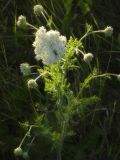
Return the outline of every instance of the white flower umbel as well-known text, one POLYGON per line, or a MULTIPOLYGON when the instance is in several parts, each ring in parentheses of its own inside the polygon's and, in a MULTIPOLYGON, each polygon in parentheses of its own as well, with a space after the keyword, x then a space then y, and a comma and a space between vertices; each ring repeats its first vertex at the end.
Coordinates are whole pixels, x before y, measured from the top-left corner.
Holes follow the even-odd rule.
POLYGON ((67 41, 65 36, 61 36, 59 32, 55 30, 46 31, 46 30, 43 26, 41 27, 40 27, 36 33, 35 41, 34 41, 33 45, 35 48, 34 53, 35 51, 36 59, 37 60, 38 60, 42 59, 43 63, 47 65, 51 65, 50 64, 58 62, 58 60, 60 60, 64 54, 65 52, 66 47, 66 43, 67 41))
POLYGON ((17 147, 19 148, 14 149, 14 155, 17 156, 22 156, 23 154, 23 149, 22 151, 21 147, 17 147))
POLYGON ((23 74, 23 75, 28 76, 26 75, 30 75, 31 71, 31 68, 29 64, 27 63, 23 63, 20 65, 20 69, 23 74))
POLYGON ((27 21, 25 16, 21 15, 18 17, 17 26, 24 29, 24 27, 25 29, 27 25, 27 21))
POLYGON ((38 4, 39 5, 35 5, 33 9, 35 15, 40 16, 43 11, 44 10, 42 5, 38 4))
POLYGON ((107 26, 104 30, 104 33, 106 37, 111 37, 113 33, 113 28, 111 26, 107 26))
POLYGON ((38 87, 38 83, 37 85, 36 80, 32 79, 30 79, 29 81, 28 79, 27 85, 29 89, 36 89, 38 87))
POLYGON ((91 53, 86 53, 88 54, 84 54, 84 58, 83 58, 86 63, 90 63, 90 60, 91 62, 94 57, 95 56, 91 53))

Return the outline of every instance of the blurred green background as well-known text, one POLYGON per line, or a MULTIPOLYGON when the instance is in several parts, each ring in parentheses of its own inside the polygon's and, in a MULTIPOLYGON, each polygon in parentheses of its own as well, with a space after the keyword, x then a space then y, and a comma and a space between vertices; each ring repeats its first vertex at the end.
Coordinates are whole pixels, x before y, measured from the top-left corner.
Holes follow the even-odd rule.
MULTIPOLYGON (((59 30, 62 34, 67 36, 68 40, 71 35, 80 38, 85 32, 85 28, 87 23, 92 25, 95 30, 103 29, 107 26, 112 26, 114 29, 113 37, 106 39, 100 36, 96 39, 92 37, 85 41, 86 50, 93 53, 100 63, 101 70, 113 73, 120 74, 120 0, 49 0, 0 0, 0 160, 14 160, 13 149, 18 145, 24 134, 25 130, 23 126, 21 126, 19 122, 32 121, 33 114, 32 103, 28 91, 23 82, 22 76, 19 70, 19 65, 24 62, 28 62, 31 64, 35 64, 32 43, 34 39, 33 30, 29 29, 27 31, 21 30, 16 27, 16 21, 18 16, 22 14, 26 16, 29 22, 38 26, 45 26, 45 27, 59 30), (36 18, 33 13, 33 5, 40 3, 44 8, 49 16, 47 24, 42 16, 36 18), (93 43, 94 39, 96 43, 93 43)), ((103 91, 101 107, 107 109, 105 110, 94 113, 94 122, 91 123, 93 116, 85 117, 81 120, 80 125, 81 125, 78 129, 78 137, 74 138, 69 146, 66 145, 64 149, 64 160, 104 160, 120 160, 120 84, 117 80, 113 79, 115 81, 108 80, 105 84, 103 91), (81 140, 80 136, 84 138, 81 140)), ((44 148, 42 152, 46 152, 44 148)))

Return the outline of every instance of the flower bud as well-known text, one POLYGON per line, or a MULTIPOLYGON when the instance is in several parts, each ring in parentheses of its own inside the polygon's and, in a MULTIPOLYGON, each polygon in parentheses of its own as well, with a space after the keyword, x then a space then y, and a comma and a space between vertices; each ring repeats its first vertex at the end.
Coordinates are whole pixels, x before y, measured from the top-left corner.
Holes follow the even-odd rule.
POLYGON ((23 159, 27 160, 28 158, 29 160, 29 156, 28 152, 23 152, 23 156, 22 154, 23 159))
POLYGON ((117 78, 120 82, 120 73, 118 76, 117 74, 117 78))
POLYGON ((88 54, 84 54, 84 58, 83 58, 86 63, 89 63, 91 60, 92 62, 92 60, 94 57, 92 53, 86 53, 88 54))
POLYGON ((31 72, 31 68, 29 64, 27 63, 23 63, 20 65, 20 69, 24 76, 25 75, 26 76, 30 74, 31 72))
POLYGON ((104 30, 104 33, 106 37, 111 37, 113 33, 113 28, 111 26, 107 26, 104 30))
POLYGON ((29 79, 31 80, 28 80, 27 84, 28 88, 35 89, 39 86, 38 85, 34 79, 29 79))
POLYGON ((18 17, 17 26, 24 29, 24 27, 25 29, 27 25, 27 21, 25 16, 21 15, 18 17))
POLYGON ((17 156, 22 156, 23 154, 23 150, 19 147, 15 149, 14 150, 14 155, 17 156))
POLYGON ((34 10, 34 14, 38 16, 40 16, 43 11, 43 6, 41 5, 35 5, 33 9, 34 10))

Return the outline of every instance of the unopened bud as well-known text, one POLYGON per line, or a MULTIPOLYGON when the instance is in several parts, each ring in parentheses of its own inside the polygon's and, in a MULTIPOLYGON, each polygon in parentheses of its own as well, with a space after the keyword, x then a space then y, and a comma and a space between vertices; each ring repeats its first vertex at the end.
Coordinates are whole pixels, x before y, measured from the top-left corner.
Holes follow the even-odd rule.
POLYGON ((24 63, 20 64, 20 69, 23 74, 23 75, 28 76, 26 75, 30 75, 31 71, 31 68, 29 64, 27 63, 24 63))
POLYGON ((111 37, 113 33, 113 28, 111 26, 107 26, 104 30, 104 33, 106 37, 111 37))
POLYGON ((14 150, 14 155, 17 156, 22 156, 23 154, 23 150, 19 147, 15 149, 14 150))
POLYGON ((38 16, 40 16, 43 11, 43 6, 41 5, 35 5, 33 9, 34 10, 34 14, 38 16))
POLYGON ((28 152, 23 152, 23 156, 22 154, 23 159, 28 160, 29 159, 29 155, 28 152))
POLYGON ((86 63, 89 63, 91 60, 92 62, 92 60, 94 57, 92 53, 86 53, 88 54, 84 54, 84 58, 83 58, 86 63))
POLYGON ((18 17, 17 26, 24 29, 24 27, 25 29, 27 25, 27 21, 25 16, 21 15, 18 17))
POLYGON ((118 76, 117 74, 117 78, 120 82, 120 73, 118 76))
POLYGON ((36 80, 32 79, 28 80, 27 87, 28 85, 28 88, 32 89, 36 89, 38 87, 38 83, 37 85, 36 80))

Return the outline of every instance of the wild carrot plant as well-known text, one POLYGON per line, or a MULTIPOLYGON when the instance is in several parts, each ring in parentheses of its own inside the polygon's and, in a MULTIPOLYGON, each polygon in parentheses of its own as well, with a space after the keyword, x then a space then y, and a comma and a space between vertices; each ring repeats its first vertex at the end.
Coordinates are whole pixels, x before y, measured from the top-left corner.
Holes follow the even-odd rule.
MULTIPOLYGON (((38 62, 42 62, 43 66, 36 65, 32 66, 26 62, 21 64, 20 65, 20 69, 26 79, 25 82, 28 88, 30 95, 37 98, 33 101, 34 115, 34 120, 28 124, 29 129, 23 138, 20 144, 14 151, 15 156, 20 156, 27 160, 31 157, 30 152, 31 148, 36 140, 42 135, 43 135, 49 139, 51 147, 51 152, 55 153, 56 160, 62 160, 62 153, 64 146, 65 141, 67 137, 71 137, 76 134, 74 128, 73 122, 75 118, 80 119, 81 115, 87 110, 89 111, 89 106, 97 105, 100 101, 99 91, 94 88, 97 85, 99 85, 99 80, 104 80, 107 78, 111 78, 111 76, 117 77, 119 79, 120 75, 108 73, 102 73, 95 63, 95 57, 94 53, 86 52, 84 45, 84 39, 91 35, 96 34, 102 34, 106 37, 111 37, 113 32, 113 27, 109 26, 102 30, 94 31, 91 25, 87 25, 87 30, 85 34, 79 39, 71 36, 68 41, 66 37, 60 34, 60 32, 55 30, 49 29, 47 30, 43 25, 37 28, 33 25, 27 22, 26 16, 21 15, 18 19, 17 23, 18 27, 24 29, 28 27, 32 27, 35 31, 35 39, 33 43, 34 49, 35 58, 38 62)), ((41 13, 47 21, 46 13, 41 5, 35 5, 34 8, 34 12, 37 17, 41 13)))

